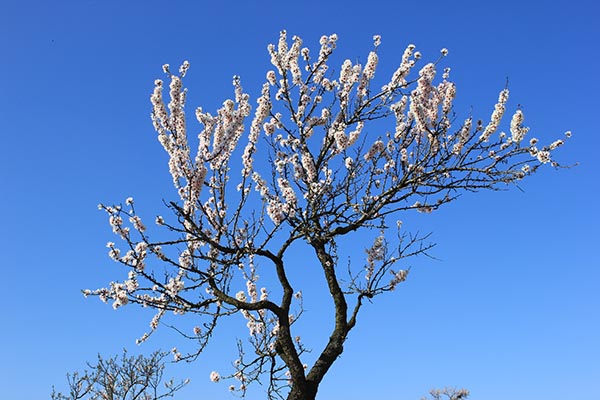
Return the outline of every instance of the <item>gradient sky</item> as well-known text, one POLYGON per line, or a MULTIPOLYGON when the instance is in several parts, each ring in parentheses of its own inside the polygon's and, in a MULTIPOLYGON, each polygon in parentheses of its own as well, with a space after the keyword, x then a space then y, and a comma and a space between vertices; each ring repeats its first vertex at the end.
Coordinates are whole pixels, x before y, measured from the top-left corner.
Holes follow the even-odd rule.
MULTIPOLYGON (((99 352, 108 357, 126 347, 135 353, 184 345, 179 337, 166 327, 140 348, 134 342, 145 331, 151 314, 130 306, 116 311, 94 298, 85 300, 78 290, 99 287, 123 276, 124 270, 108 258, 105 243, 114 239, 104 214, 96 209, 98 202, 117 203, 133 195, 140 209, 152 216, 163 212, 160 200, 174 198, 165 158, 151 125, 149 96, 165 62, 175 66, 187 59, 192 65, 185 84, 191 89, 187 107, 214 110, 231 95, 231 76, 238 74, 254 102, 270 64, 266 44, 276 42, 281 28, 302 37, 306 46, 315 48, 322 34, 338 33, 339 57, 366 59, 374 34, 383 35, 379 65, 394 69, 406 44, 415 43, 427 61, 436 59, 442 46, 451 51, 442 64, 450 67, 458 89, 457 112, 487 119, 508 76, 511 93, 509 113, 522 106, 531 135, 549 143, 571 129, 574 137, 556 153, 558 160, 578 167, 556 171, 548 166, 516 188, 503 192, 468 194, 435 213, 406 216, 405 228, 433 233, 437 261, 424 258, 410 260, 411 276, 396 292, 367 305, 341 356, 320 388, 320 399, 418 399, 433 387, 454 386, 470 388, 473 399, 500 400, 595 398, 600 378, 600 264, 598 255, 600 216, 598 209, 599 81, 600 6, 594 1, 457 1, 453 2, 257 1, 53 1, 3 0, 0 4, 0 111, 2 142, 0 149, 2 278, 6 285, 0 292, 2 311, 0 382, 2 398, 14 400, 48 399, 52 385, 65 389, 65 373, 81 368, 99 352)), ((193 381, 176 399, 229 399, 228 383, 212 384, 207 378, 212 369, 227 371, 236 344, 218 339, 194 365, 168 365, 167 374, 193 381)), ((247 333, 243 322, 229 326, 243 338, 247 333)), ((328 334, 310 326, 306 335, 328 334)))

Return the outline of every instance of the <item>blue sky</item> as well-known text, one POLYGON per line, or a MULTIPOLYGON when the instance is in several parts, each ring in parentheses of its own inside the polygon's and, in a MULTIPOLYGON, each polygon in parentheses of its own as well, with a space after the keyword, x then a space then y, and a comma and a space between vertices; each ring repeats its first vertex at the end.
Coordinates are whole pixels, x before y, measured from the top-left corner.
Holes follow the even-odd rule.
MULTIPOLYGON (((255 99, 270 64, 265 45, 275 42, 281 29, 302 37, 306 45, 316 47, 321 34, 337 33, 340 57, 366 58, 375 33, 382 35, 380 65, 394 68, 406 44, 414 43, 427 60, 436 59, 442 46, 451 51, 443 64, 450 67, 458 90, 457 111, 487 119, 508 76, 511 93, 509 111, 521 104, 533 135, 548 143, 571 129, 574 136, 556 155, 565 164, 580 163, 576 168, 556 171, 549 167, 507 192, 468 194, 436 213, 407 217, 411 228, 433 233, 436 260, 413 259, 410 278, 394 293, 367 306, 344 351, 319 390, 322 399, 418 399, 432 387, 455 386, 470 388, 473 400, 593 398, 600 373, 600 287, 598 185, 598 119, 600 84, 597 77, 600 7, 593 1, 415 2, 307 1, 303 2, 81 1, 44 2, 3 0, 0 18, 0 113, 2 140, 0 151, 2 273, 6 285, 0 292, 2 311, 0 382, 5 399, 48 399, 52 384, 64 389, 66 372, 81 368, 99 352, 108 356, 124 348, 145 353, 182 344, 175 333, 165 328, 140 348, 134 342, 146 329, 150 314, 130 306, 116 311, 94 299, 84 299, 79 289, 101 287, 124 272, 106 256, 105 242, 113 239, 104 214, 96 209, 98 202, 113 203, 134 195, 139 207, 151 216, 162 212, 160 199, 174 197, 164 155, 151 126, 149 96, 163 64, 190 61, 188 106, 214 110, 231 94, 231 76, 240 74, 245 88, 255 99)), ((178 399, 229 398, 227 383, 214 384, 208 381, 209 371, 226 367, 233 358, 234 343, 219 339, 195 364, 169 366, 167 374, 193 380, 179 395, 178 399)), ((243 323, 232 324, 242 338, 246 333, 243 323)))

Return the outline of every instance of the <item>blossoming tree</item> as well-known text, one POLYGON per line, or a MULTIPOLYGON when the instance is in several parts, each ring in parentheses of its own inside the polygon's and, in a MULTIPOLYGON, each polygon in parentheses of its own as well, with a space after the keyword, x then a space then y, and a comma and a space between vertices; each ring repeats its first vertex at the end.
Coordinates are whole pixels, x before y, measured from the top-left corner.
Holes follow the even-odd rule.
POLYGON ((404 258, 425 253, 431 246, 422 237, 405 232, 398 217, 404 212, 431 212, 456 199, 461 192, 500 188, 531 175, 543 164, 557 165, 551 151, 563 144, 562 139, 538 148, 537 139, 527 141, 522 110, 513 113, 508 134, 498 131, 508 101, 508 89, 502 90, 489 121, 456 120, 452 107, 456 89, 447 69, 436 79, 438 61, 417 68, 421 54, 408 45, 394 74, 377 87, 374 82, 381 37, 374 36, 374 47, 363 66, 346 60, 335 74, 328 65, 337 43, 337 35, 322 36, 318 52, 313 55, 298 36, 289 41, 284 30, 277 45, 267 46, 274 70, 268 71, 254 111, 238 77, 233 77, 234 99, 226 100, 215 115, 198 108, 195 114, 202 127, 192 151, 184 107, 187 95, 182 83, 190 64, 185 61, 176 74, 166 64, 163 68, 170 81, 168 105, 163 98, 163 80, 155 81, 152 118, 159 140, 169 157, 169 170, 179 198, 167 204, 173 216, 155 218, 164 235, 160 240, 149 234, 130 197, 123 206, 98 206, 108 213, 113 232, 124 242, 124 248, 108 242, 109 256, 129 269, 128 279, 100 289, 84 291, 118 307, 133 303, 157 310, 143 341, 156 330, 167 311, 199 321, 196 328, 183 334, 197 341, 194 352, 183 354, 174 349, 175 359, 193 359, 205 348, 220 319, 238 314, 247 320, 249 352, 240 341, 240 355, 226 378, 213 371, 211 381, 229 378, 238 382, 229 389, 244 395, 250 382, 265 382, 269 398, 314 399, 320 383, 339 356, 365 301, 393 290, 408 277, 404 258), (331 331, 323 332, 325 343, 308 366, 305 362, 307 350, 294 326, 303 311, 302 287, 290 277, 300 265, 287 255, 297 246, 304 246, 303 272, 326 282, 334 315, 331 331), (340 242, 361 232, 372 232, 373 242, 367 246, 364 262, 341 263, 340 242))

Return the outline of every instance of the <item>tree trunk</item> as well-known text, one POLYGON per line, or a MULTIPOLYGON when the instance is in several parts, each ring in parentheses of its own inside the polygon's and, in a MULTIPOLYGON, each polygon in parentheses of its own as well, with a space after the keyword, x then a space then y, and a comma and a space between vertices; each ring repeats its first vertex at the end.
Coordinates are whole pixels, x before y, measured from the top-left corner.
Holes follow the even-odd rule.
POLYGON ((318 385, 310 382, 306 381, 304 385, 299 385, 293 384, 291 390, 287 396, 287 400, 315 400, 317 392, 318 385))

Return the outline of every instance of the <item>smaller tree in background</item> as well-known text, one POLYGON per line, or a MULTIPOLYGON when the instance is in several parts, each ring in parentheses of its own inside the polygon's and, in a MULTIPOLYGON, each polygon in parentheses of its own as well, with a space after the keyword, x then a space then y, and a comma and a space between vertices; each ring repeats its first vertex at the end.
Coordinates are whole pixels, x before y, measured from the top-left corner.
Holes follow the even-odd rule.
POLYGON ((97 364, 88 364, 89 370, 85 370, 81 373, 77 371, 67 375, 68 385, 68 394, 57 393, 54 387, 51 396, 52 400, 78 400, 82 399, 93 400, 155 400, 167 397, 173 397, 174 393, 187 384, 189 380, 185 380, 177 383, 172 379, 163 383, 163 376, 165 365, 164 359, 168 352, 155 351, 148 358, 142 355, 136 356, 128 356, 125 349, 120 358, 117 356, 106 359, 99 355, 97 364))
POLYGON ((448 388, 449 387, 442 389, 432 389, 429 394, 431 395, 430 399, 424 397, 420 400, 441 400, 445 399, 450 400, 466 400, 470 394, 469 390, 464 389, 448 388))

